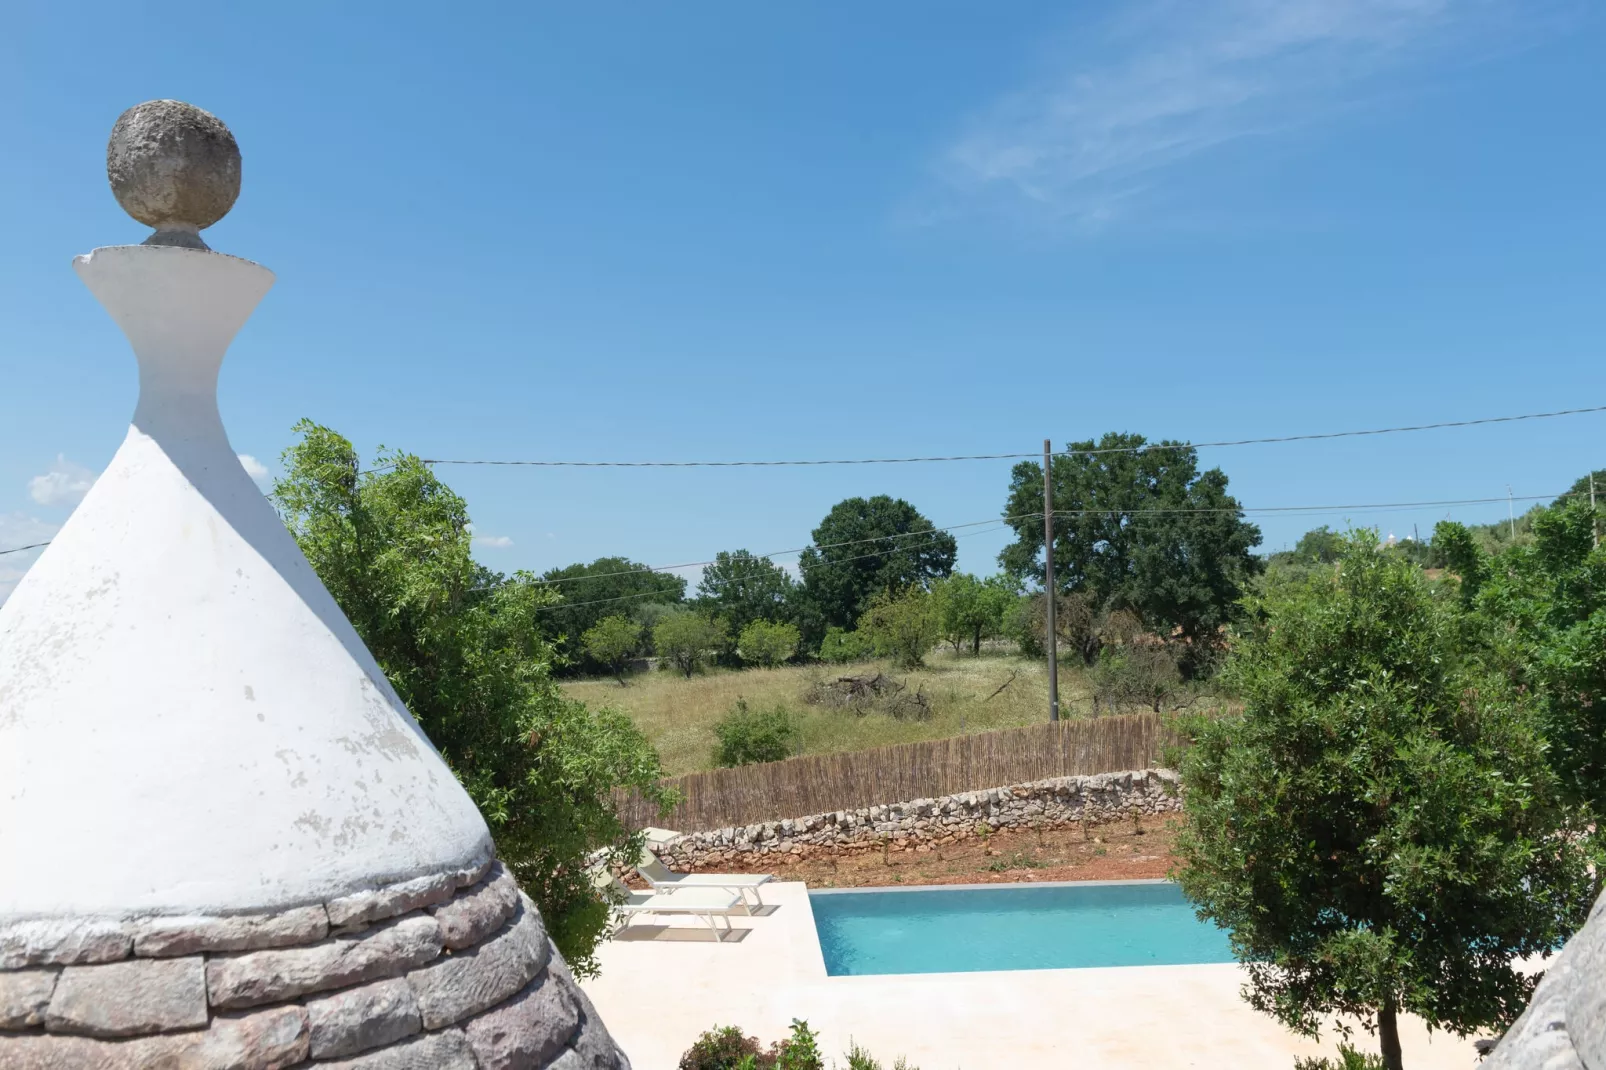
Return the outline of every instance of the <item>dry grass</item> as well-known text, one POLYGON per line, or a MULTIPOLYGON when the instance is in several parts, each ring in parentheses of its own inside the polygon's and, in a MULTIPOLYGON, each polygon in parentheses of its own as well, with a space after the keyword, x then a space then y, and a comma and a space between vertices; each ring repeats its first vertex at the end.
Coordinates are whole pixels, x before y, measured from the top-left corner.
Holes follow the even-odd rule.
MULTIPOLYGON (((712 769, 713 726, 742 697, 754 708, 783 707, 797 715, 802 729, 802 754, 824 754, 941 738, 1043 722, 1047 714, 1046 668, 1040 661, 984 653, 980 658, 940 651, 928 657, 926 668, 907 672, 896 671, 883 661, 840 666, 785 667, 767 670, 713 671, 687 679, 673 673, 656 672, 629 677, 624 689, 611 679, 567 682, 565 692, 592 705, 611 705, 628 713, 657 747, 669 776, 712 769), (910 690, 922 689, 931 701, 932 715, 927 721, 899 720, 881 713, 860 714, 808 705, 803 697, 816 681, 838 675, 872 673, 878 670, 907 683, 910 690)), ((1061 705, 1065 716, 1092 710, 1078 670, 1062 664, 1060 671, 1061 705)))

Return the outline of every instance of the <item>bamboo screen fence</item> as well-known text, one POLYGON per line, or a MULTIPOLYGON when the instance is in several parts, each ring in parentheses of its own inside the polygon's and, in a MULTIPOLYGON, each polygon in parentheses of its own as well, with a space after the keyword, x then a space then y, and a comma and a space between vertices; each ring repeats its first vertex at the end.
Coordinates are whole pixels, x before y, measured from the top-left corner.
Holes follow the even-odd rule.
POLYGON ((683 832, 701 831, 998 787, 1061 776, 1140 769, 1157 765, 1168 737, 1159 716, 1150 713, 1064 721, 854 752, 808 756, 773 762, 690 774, 665 781, 680 792, 683 802, 663 818, 635 795, 620 795, 621 812, 630 827, 663 826, 683 832))

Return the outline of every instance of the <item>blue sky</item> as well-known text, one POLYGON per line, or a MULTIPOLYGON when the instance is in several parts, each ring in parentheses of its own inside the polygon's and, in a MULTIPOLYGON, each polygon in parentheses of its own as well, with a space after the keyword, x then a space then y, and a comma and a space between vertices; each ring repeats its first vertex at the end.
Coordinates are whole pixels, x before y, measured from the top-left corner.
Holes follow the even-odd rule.
MULTIPOLYGON (((132 355, 68 267, 72 255, 146 235, 118 209, 104 182, 105 137, 122 108, 156 96, 191 100, 229 122, 244 151, 244 191, 233 213, 207 234, 214 248, 266 263, 280 279, 229 354, 220 398, 235 447, 272 471, 300 416, 331 424, 368 452, 380 443, 435 457, 602 460, 822 458, 1025 451, 1115 429, 1203 441, 1427 422, 1606 404, 1601 341, 1606 271, 1606 144, 1599 135, 1606 22, 1590 5, 1546 0, 1222 0, 984 4, 902 3, 608 5, 28 4, 10 7, 0 39, 5 237, 0 259, 0 549, 49 536, 120 442, 136 396, 132 355)), ((1009 462, 755 470, 440 469, 468 499, 488 565, 539 569, 616 553, 655 565, 796 547, 837 499, 884 492, 908 498, 940 526, 996 518, 1005 501, 1009 462)), ((1605 415, 1381 438, 1204 451, 1249 508, 1555 494, 1604 457, 1605 415)), ((1505 504, 1258 518, 1273 550, 1320 522, 1377 524, 1402 536, 1449 514, 1474 522, 1504 517, 1505 504)), ((985 529, 959 541, 961 567, 990 572, 1005 536, 985 529)), ((0 596, 33 556, 0 557, 0 596)))

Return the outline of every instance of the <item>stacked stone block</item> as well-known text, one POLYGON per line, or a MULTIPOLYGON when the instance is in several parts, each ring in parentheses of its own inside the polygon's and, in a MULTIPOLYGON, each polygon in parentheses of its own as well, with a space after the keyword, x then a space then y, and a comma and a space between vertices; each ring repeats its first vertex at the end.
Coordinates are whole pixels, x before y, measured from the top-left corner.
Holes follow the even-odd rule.
POLYGON ((153 917, 128 921, 41 919, 0 924, 0 1065, 10 1070, 268 1070, 302 1066, 331 1070, 628 1070, 629 1062, 618 1052, 551 943, 537 912, 499 863, 422 878, 274 913, 209 917, 153 917))
POLYGON ((658 849, 661 858, 672 867, 691 869, 732 864, 778 854, 801 856, 828 852, 883 849, 913 851, 940 846, 976 835, 982 830, 1052 828, 1181 810, 1178 777, 1168 769, 1143 770, 1056 778, 1024 784, 688 834, 658 849))

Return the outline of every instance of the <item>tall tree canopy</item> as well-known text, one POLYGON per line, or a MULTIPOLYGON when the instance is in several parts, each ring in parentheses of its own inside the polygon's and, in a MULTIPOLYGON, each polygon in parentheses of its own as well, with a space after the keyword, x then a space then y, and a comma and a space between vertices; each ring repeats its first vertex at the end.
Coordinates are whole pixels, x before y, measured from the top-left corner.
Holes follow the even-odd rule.
POLYGON ((1570 797, 1590 807, 1597 820, 1606 819, 1606 548, 1594 547, 1597 526, 1606 533, 1606 527, 1590 509, 1587 496, 1574 496, 1532 517, 1532 540, 1490 555, 1468 529, 1453 521, 1438 524, 1433 543, 1442 547, 1452 571, 1460 577, 1462 599, 1468 610, 1468 632, 1475 652, 1511 683, 1533 695, 1550 745, 1548 755, 1570 797))
POLYGON ((678 604, 684 600, 686 579, 668 573, 651 571, 645 566, 623 557, 602 557, 588 564, 580 563, 542 573, 541 579, 559 593, 563 604, 542 615, 546 633, 554 638, 560 652, 568 659, 567 672, 600 673, 607 671, 607 666, 593 659, 585 650, 582 636, 605 617, 632 614, 633 609, 644 604, 678 604))
POLYGON ((790 612, 789 600, 794 586, 791 576, 767 557, 760 557, 744 549, 731 552, 719 551, 713 564, 705 566, 697 589, 700 603, 709 611, 725 619, 732 634, 739 635, 751 623, 758 620, 781 622, 789 618, 790 612))
POLYGON ((953 644, 957 653, 962 642, 969 642, 973 654, 979 655, 982 640, 1001 634, 1006 613, 1015 603, 1018 597, 1007 577, 993 575, 982 580, 968 573, 955 573, 934 583, 932 588, 943 638, 953 644))
POLYGON ((1248 1001, 1294 1028, 1313 1034, 1322 1015, 1335 1012, 1370 1017, 1377 1025, 1385 1067, 1402 1067, 1396 1017, 1409 1012, 1458 1034, 1508 1024, 1521 1012, 1535 981, 1513 961, 1551 950, 1583 920, 1593 896, 1581 813, 1568 805, 1544 758, 1545 742, 1523 696, 1465 656, 1456 610, 1404 556, 1382 552, 1372 531, 1350 539, 1337 568, 1273 590, 1260 600, 1227 668, 1245 703, 1239 715, 1200 719, 1180 771, 1187 787, 1178 882, 1204 916, 1231 930, 1232 947, 1248 970, 1248 1001))
POLYGON ((801 557, 803 626, 806 642, 815 646, 828 626, 852 628, 877 594, 896 594, 909 587, 951 574, 958 549, 952 535, 938 530, 908 502, 885 495, 868 498, 852 497, 835 505, 812 534, 813 544, 801 557))
POLYGON ((352 444, 328 428, 304 420, 295 426, 302 439, 283 453, 285 476, 276 483, 271 497, 300 547, 423 730, 482 811, 494 835, 499 855, 539 906, 549 931, 572 966, 582 975, 595 972, 594 948, 609 921, 611 907, 595 890, 587 874, 588 856, 599 850, 622 862, 636 858, 641 843, 620 822, 611 798, 615 787, 632 787, 663 803, 658 757, 650 744, 625 715, 608 709, 594 711, 564 696, 549 675, 552 653, 537 620, 559 596, 524 572, 507 579, 473 562, 466 504, 414 455, 384 452, 374 470, 362 473, 352 444))
MULTIPOLYGON (((1148 627, 1164 634, 1177 628, 1192 645, 1215 646, 1221 626, 1232 618, 1246 582, 1263 567, 1253 550, 1262 540, 1258 527, 1243 520, 1239 503, 1227 493, 1228 480, 1218 467, 1200 472, 1194 448, 1168 441, 1148 446, 1143 435, 1110 432, 1097 441, 1074 442, 1052 460, 1056 582, 1062 591, 1088 593, 1102 609, 1133 609, 1148 627)), ((999 556, 1004 569, 1025 583, 1042 576, 1042 466, 1025 461, 1014 468, 1004 515, 1018 536, 999 556)))

